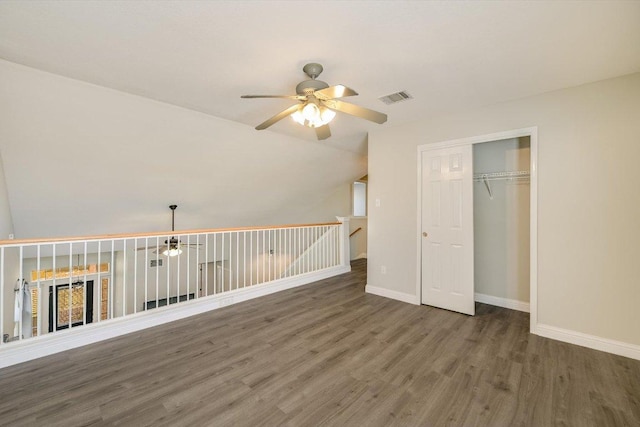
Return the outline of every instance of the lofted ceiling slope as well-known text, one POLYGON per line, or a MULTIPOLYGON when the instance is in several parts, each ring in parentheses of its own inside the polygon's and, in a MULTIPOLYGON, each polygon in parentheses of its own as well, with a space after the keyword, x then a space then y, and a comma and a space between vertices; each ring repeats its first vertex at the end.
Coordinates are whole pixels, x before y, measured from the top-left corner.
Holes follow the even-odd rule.
MULTIPOLYGON (((346 84, 360 93, 352 102, 389 114, 387 127, 424 117, 518 98, 640 71, 640 2, 599 1, 510 2, 330 1, 139 1, 87 2, 69 1, 4 1, 0 3, 0 58, 76 79, 159 100, 251 126, 255 126, 291 104, 288 100, 260 99, 239 99, 242 94, 293 94, 295 85, 306 78, 301 69, 309 60, 323 63, 325 70, 320 79, 332 84, 346 84), (415 97, 412 101, 386 106, 376 98, 405 89, 415 97)), ((332 126, 335 137, 343 139, 346 147, 356 146, 370 128, 378 125, 340 114, 332 126)), ((314 132, 284 119, 269 131, 305 139, 315 140, 314 132)))

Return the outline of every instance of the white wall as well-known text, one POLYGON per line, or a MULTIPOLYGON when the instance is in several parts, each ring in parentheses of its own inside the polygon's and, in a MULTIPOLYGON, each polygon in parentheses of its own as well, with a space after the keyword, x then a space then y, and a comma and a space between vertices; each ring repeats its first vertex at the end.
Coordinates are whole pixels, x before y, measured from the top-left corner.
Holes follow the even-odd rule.
POLYGON ((14 233, 13 221, 10 206, 5 176, 2 158, 0 155, 0 240, 8 239, 10 234, 14 233))
MULTIPOLYGON (((9 202, 2 159, 0 155, 0 240, 9 238, 9 235, 14 233, 13 222, 9 202)), ((9 301, 13 302, 14 296, 13 288, 18 277, 17 269, 6 269, 4 276, 5 289, 1 289, 3 301, 9 301)), ((2 315, 4 328, 0 333, 0 340, 3 332, 12 335, 13 321, 13 310, 5 310, 2 315)), ((12 266, 16 265, 19 254, 14 250, 7 250, 5 254, 9 262, 7 265, 12 266)))
POLYGON ((640 216, 640 167, 640 73, 625 76, 453 115, 427 119, 407 125, 375 130, 369 137, 369 239, 368 284, 411 295, 416 293, 417 185, 416 149, 418 145, 515 129, 538 126, 538 322, 554 327, 632 344, 640 345, 640 281, 640 228, 637 223, 640 216), (387 275, 380 274, 381 265, 387 265, 387 275), (380 198, 381 206, 375 208, 375 198, 380 198))
POLYGON ((128 232, 165 231, 171 228, 169 204, 177 203, 176 229, 187 229, 329 221, 342 213, 332 211, 334 205, 321 204, 342 187, 366 173, 366 155, 334 148, 327 142, 309 142, 217 118, 186 109, 48 73, 0 60, 0 146, 16 238, 61 236, 128 232))
POLYGON ((366 258, 367 252, 368 219, 365 217, 352 217, 350 220, 350 234, 354 232, 359 228, 361 228, 361 230, 354 234, 350 239, 350 259, 352 260, 362 258, 366 258))
MULTIPOLYGON (((497 180, 489 182, 492 196, 491 198, 484 182, 478 181, 474 182, 474 284, 476 293, 523 302, 529 302, 529 261, 530 257, 529 220, 530 205, 529 201, 530 187, 529 182, 522 181, 497 180)), ((473 174, 496 172, 529 170, 530 162, 530 146, 528 137, 524 137, 473 145, 473 174)))

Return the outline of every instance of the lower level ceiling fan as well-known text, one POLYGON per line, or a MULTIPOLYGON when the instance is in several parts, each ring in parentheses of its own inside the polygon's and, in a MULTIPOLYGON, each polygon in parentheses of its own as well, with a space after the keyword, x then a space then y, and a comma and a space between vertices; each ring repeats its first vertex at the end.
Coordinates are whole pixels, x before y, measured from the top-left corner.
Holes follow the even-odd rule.
POLYGON ((318 140, 328 139, 331 135, 329 123, 335 116, 337 112, 341 112, 381 124, 387 121, 387 115, 382 113, 339 100, 338 98, 359 95, 356 91, 343 85, 330 86, 326 83, 316 79, 323 71, 322 65, 317 63, 309 63, 304 66, 303 71, 311 78, 300 83, 296 87, 296 95, 244 95, 240 98, 283 98, 295 100, 299 102, 284 110, 257 126, 257 130, 265 129, 288 116, 292 116, 293 120, 300 124, 315 129, 318 140))
MULTIPOLYGON (((176 256, 182 253, 182 248, 192 249, 197 248, 201 244, 188 244, 182 243, 177 237, 173 236, 164 241, 164 245, 156 248, 152 253, 159 253, 163 255, 171 257, 176 256)), ((170 205, 169 207, 172 212, 172 226, 171 231, 174 232, 175 230, 175 211, 178 205, 170 205)), ((153 245, 152 247, 138 248, 138 250, 146 250, 153 249, 153 245)))

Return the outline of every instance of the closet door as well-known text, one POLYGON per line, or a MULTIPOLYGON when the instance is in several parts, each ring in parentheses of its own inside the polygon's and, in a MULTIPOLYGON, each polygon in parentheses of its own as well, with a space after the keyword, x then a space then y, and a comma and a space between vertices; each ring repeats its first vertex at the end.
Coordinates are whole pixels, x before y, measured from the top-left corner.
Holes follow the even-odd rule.
POLYGON ((473 193, 472 148, 470 144, 448 148, 429 150, 421 152, 421 194, 422 198, 421 215, 422 240, 421 249, 421 275, 422 303, 471 315, 474 315, 473 248, 473 193))

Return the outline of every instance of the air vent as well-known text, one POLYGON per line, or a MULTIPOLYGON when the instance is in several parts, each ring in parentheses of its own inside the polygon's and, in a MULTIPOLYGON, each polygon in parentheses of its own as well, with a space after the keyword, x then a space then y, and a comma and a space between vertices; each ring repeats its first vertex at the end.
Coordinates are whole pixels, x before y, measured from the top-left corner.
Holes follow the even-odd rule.
POLYGON ((399 91, 401 92, 394 93, 380 98, 378 99, 388 105, 404 101, 409 99, 413 99, 413 98, 408 92, 404 91, 399 91))

